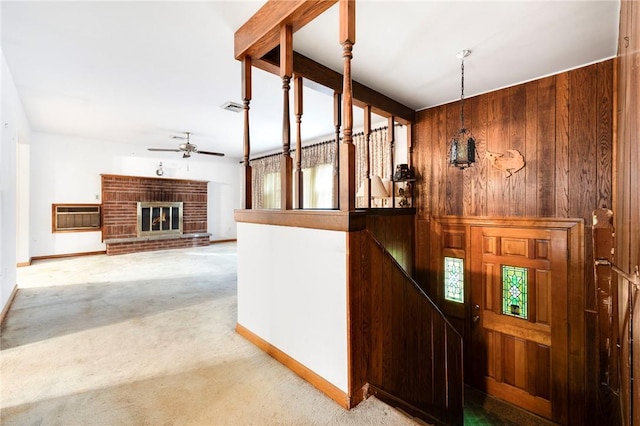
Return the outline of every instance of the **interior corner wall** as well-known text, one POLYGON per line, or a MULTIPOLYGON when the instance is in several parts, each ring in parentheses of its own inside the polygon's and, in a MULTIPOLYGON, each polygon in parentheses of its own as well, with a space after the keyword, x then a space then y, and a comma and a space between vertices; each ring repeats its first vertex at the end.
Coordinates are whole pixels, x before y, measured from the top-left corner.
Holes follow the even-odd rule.
POLYGON ((0 124, 2 128, 1 133, 0 156, 0 307, 4 309, 17 283, 17 258, 16 253, 18 233, 17 208, 18 197, 17 193, 18 177, 17 163, 18 151, 18 143, 28 143, 30 128, 17 92, 14 81, 4 56, 0 51, 1 60, 0 73, 2 97, 1 101, 0 124))
POLYGON ((236 239, 236 228, 233 211, 240 207, 238 194, 240 190, 239 165, 237 159, 202 156, 195 156, 190 159, 183 159, 177 154, 152 154, 143 146, 108 141, 90 140, 78 137, 33 132, 30 157, 31 213, 31 236, 32 256, 43 256, 80 253, 105 250, 101 232, 52 233, 51 205, 61 203, 101 203, 101 174, 153 177, 157 178, 155 173, 159 163, 163 162, 164 178, 200 180, 208 181, 208 231, 212 240, 236 239))

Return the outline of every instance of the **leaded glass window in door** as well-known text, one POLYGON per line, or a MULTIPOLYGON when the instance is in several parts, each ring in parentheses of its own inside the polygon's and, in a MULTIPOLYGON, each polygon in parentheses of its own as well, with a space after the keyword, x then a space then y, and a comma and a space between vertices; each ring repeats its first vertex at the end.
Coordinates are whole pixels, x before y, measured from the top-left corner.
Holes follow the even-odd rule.
POLYGON ((444 257, 444 297, 446 300, 460 303, 464 303, 464 262, 462 258, 444 257))
POLYGON ((502 292, 503 294, 502 313, 508 315, 524 319, 528 319, 528 291, 527 268, 506 265, 502 265, 502 292))

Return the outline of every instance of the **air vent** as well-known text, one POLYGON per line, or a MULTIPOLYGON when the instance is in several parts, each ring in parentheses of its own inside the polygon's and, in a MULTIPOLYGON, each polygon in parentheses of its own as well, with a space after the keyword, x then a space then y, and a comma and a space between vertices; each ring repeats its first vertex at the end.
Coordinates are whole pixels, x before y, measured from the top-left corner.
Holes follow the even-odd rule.
POLYGON ((220 106, 222 108, 229 111, 236 112, 236 113, 242 111, 243 107, 243 106, 237 103, 230 101, 227 102, 220 106))

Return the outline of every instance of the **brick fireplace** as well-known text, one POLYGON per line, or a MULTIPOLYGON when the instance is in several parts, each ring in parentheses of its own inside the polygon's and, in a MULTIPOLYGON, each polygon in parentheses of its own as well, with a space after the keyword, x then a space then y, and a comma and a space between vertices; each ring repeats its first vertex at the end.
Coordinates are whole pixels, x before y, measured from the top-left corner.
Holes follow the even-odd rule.
POLYGON ((207 231, 207 181, 111 175, 102 175, 102 187, 103 237, 108 255, 176 248, 181 248, 208 245, 210 235, 207 231))

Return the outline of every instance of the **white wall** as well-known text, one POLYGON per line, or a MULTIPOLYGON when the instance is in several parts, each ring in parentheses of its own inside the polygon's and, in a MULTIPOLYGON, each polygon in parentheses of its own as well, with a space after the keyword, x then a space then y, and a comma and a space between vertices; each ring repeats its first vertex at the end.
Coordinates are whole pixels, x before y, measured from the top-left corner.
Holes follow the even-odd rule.
POLYGON ((1 93, 2 97, 0 115, 1 136, 0 153, 0 307, 4 308, 17 282, 17 258, 16 254, 17 240, 17 180, 17 172, 18 142, 28 144, 30 129, 10 71, 0 49, 0 55, 2 59, 0 69, 1 93))
POLYGON ((346 271, 347 235, 343 232, 242 223, 238 223, 238 323, 285 353, 346 393, 348 389, 346 271))
POLYGON ((183 159, 179 153, 151 153, 143 146, 107 141, 89 140, 77 137, 38 133, 34 132, 31 141, 30 162, 31 256, 40 256, 97 251, 105 249, 100 232, 51 233, 51 205, 55 203, 101 203, 101 174, 110 174, 154 177, 161 160, 165 171, 164 177, 208 181, 208 232, 212 234, 211 240, 236 238, 236 227, 232 211, 240 206, 240 166, 237 159, 208 156, 195 154, 189 159, 183 159))

